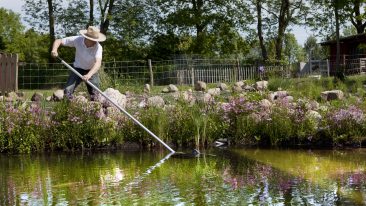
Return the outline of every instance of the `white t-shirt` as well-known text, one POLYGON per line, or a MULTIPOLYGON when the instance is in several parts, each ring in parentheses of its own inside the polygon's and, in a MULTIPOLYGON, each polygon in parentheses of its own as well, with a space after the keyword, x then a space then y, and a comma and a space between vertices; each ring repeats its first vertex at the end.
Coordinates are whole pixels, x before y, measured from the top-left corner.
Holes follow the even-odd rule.
POLYGON ((103 50, 101 45, 97 42, 96 43, 93 47, 89 47, 89 48, 85 45, 84 40, 85 38, 82 36, 70 36, 72 37, 67 37, 62 39, 62 45, 76 48, 76 51, 74 63, 73 62, 74 67, 80 68, 86 70, 90 70, 93 66, 95 63, 97 58, 102 59, 102 54, 103 50))

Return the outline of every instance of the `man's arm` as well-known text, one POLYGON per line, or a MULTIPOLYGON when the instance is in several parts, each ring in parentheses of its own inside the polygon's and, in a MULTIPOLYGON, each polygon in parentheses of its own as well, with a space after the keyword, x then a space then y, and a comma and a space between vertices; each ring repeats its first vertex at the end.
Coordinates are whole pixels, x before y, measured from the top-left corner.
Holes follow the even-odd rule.
POLYGON ((53 44, 53 45, 52 49, 51 54, 53 57, 57 57, 58 55, 58 49, 61 44, 62 44, 62 40, 60 39, 56 39, 53 44))
POLYGON ((97 73, 101 66, 102 59, 100 58, 96 58, 96 62, 95 63, 88 73, 87 74, 83 76, 83 80, 86 81, 90 79, 95 73, 97 73))

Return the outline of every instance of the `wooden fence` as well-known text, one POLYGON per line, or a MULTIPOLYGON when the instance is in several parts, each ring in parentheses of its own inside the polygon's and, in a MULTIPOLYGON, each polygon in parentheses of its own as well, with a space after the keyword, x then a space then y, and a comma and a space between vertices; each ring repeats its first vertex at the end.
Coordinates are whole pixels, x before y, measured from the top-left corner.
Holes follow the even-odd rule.
POLYGON ((10 54, 0 53, 0 94, 2 94, 3 95, 12 91, 17 91, 18 89, 18 55, 16 54, 10 54))

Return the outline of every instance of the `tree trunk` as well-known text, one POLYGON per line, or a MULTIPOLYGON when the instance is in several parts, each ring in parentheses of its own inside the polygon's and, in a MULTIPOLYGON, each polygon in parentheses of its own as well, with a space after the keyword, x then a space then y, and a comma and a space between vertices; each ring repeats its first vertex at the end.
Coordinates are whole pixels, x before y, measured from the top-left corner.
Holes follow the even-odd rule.
POLYGON ((351 16, 351 21, 352 23, 355 27, 357 31, 357 34, 363 34, 366 26, 366 21, 364 24, 362 21, 360 8, 361 3, 360 0, 356 0, 352 3, 354 4, 353 9, 353 13, 351 16), (355 16, 353 16, 354 13, 355 16))
POLYGON ((285 32, 286 29, 288 25, 289 17, 290 19, 289 8, 290 5, 289 0, 282 0, 281 3, 281 7, 278 24, 278 34, 276 40, 275 46, 276 52, 276 58, 277 60, 281 60, 282 58, 282 45, 285 32))
POLYGON ((334 0, 335 4, 334 5, 335 18, 336 26, 336 67, 339 68, 340 58, 340 50, 339 33, 339 20, 338 7, 336 1, 338 0, 334 0))
POLYGON ((262 56, 264 63, 268 58, 268 56, 266 48, 264 44, 263 34, 262 29, 262 11, 261 13, 262 6, 262 2, 261 0, 257 0, 256 2, 257 16, 257 26, 259 41, 261 49, 262 56))
POLYGON ((101 33, 106 34, 107 34, 110 22, 110 20, 114 6, 114 0, 106 0, 106 1, 103 7, 102 3, 101 5, 101 0, 99 0, 101 9, 102 19, 100 27, 101 33), (108 9, 106 13, 106 11, 107 7, 108 9))
POLYGON ((202 17, 202 13, 203 1, 201 0, 192 0, 193 10, 194 14, 194 18, 196 31, 196 40, 195 45, 193 49, 193 52, 196 54, 201 54, 203 50, 203 44, 202 44, 204 41, 204 30, 205 26, 201 21, 202 17))
POLYGON ((336 67, 337 75, 335 75, 341 79, 343 79, 342 76, 343 76, 342 73, 340 66, 340 50, 339 33, 339 21, 338 4, 338 0, 333 0, 334 6, 335 17, 336 25, 336 67))
POLYGON ((94 0, 89 0, 90 9, 89 14, 89 21, 87 27, 89 26, 93 26, 94 24, 94 0))
POLYGON ((51 55, 51 54, 53 43, 55 40, 55 34, 54 23, 55 25, 54 18, 54 14, 53 1, 51 0, 47 0, 48 4, 48 8, 49 26, 49 62, 51 63, 55 62, 55 60, 51 55))

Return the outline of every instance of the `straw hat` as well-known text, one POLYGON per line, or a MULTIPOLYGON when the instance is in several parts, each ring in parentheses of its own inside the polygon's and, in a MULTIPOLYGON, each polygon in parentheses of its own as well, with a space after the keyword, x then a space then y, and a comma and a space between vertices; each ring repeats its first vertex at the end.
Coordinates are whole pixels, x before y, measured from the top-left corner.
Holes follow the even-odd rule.
POLYGON ((100 30, 94 26, 89 26, 87 30, 80 30, 80 34, 84 37, 90 40, 98 42, 102 42, 106 40, 106 36, 100 32, 100 30))

